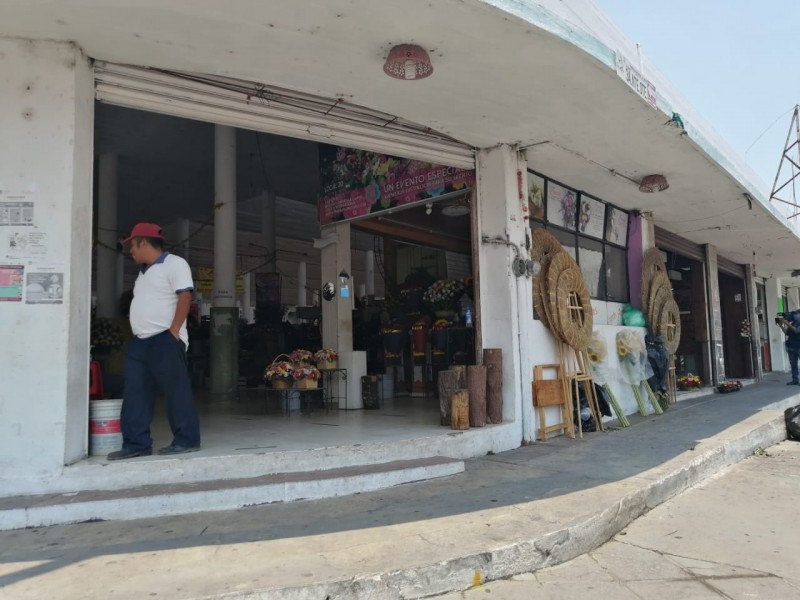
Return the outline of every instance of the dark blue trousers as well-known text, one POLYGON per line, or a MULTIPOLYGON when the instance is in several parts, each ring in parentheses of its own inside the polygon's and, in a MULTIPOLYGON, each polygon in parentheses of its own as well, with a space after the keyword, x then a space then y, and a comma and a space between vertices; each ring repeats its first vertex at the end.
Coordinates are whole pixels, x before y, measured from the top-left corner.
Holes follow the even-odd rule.
POLYGON ((792 382, 796 383, 800 382, 800 373, 798 367, 798 360, 800 357, 800 349, 795 345, 787 343, 786 348, 790 365, 792 382))
POLYGON ((184 343, 167 331, 147 339, 134 338, 127 343, 123 365, 125 377, 121 421, 124 449, 144 450, 152 448, 150 427, 154 414, 156 392, 161 391, 166 399, 168 419, 173 435, 172 444, 186 446, 200 446, 200 436, 198 416, 191 390, 191 385, 187 367, 186 349, 184 343))

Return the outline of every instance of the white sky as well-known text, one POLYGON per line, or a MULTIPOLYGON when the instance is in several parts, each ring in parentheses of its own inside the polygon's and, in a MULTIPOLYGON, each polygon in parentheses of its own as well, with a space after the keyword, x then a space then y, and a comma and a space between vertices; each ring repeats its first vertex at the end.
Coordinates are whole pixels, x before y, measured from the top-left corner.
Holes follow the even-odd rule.
MULTIPOLYGON (((713 127, 765 182, 771 190, 784 148, 794 106, 800 101, 800 0, 595 0, 598 6, 616 22, 631 40, 640 43, 642 50, 713 127)), ((780 180, 785 181, 787 172, 785 165, 780 180)))

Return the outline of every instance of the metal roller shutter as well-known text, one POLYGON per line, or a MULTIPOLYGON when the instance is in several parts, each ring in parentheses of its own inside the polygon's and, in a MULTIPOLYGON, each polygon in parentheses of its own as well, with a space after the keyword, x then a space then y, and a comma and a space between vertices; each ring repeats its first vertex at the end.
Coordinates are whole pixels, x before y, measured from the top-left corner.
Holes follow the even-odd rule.
POLYGON ((663 229, 655 226, 655 241, 656 245, 659 249, 667 251, 705 263, 705 253, 702 246, 663 229))
POLYGON ((467 169, 475 168, 474 148, 424 127, 396 117, 347 103, 339 99, 331 99, 233 79, 121 65, 97 61, 95 65, 96 97, 99 101, 124 107, 151 111, 185 118, 365 150, 467 169))

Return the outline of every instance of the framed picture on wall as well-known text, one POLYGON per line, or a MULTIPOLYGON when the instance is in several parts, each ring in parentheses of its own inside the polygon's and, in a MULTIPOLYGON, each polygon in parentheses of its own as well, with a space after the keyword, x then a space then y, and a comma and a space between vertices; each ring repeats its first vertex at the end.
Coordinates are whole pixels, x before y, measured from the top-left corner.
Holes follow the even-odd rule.
POLYGON ((619 209, 612 207, 608 207, 608 214, 606 224, 606 231, 605 238, 608 242, 627 247, 628 213, 619 209))
POLYGON ((535 219, 544 220, 545 214, 544 198, 545 190, 545 179, 529 171, 527 172, 528 191, 528 197, 529 213, 530 217, 535 219))
POLYGON ((605 220, 605 204, 595 199, 585 195, 581 195, 580 210, 578 218, 578 229, 580 233, 597 238, 602 240, 605 220))
POLYGON ((549 223, 568 229, 575 230, 576 226, 577 208, 577 192, 549 181, 547 183, 547 218, 549 223))

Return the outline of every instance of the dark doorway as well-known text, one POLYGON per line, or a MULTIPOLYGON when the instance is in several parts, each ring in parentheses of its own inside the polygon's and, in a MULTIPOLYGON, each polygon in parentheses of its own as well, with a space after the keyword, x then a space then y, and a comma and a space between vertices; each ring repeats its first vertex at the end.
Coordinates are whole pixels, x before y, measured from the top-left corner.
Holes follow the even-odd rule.
POLYGON ((720 273, 719 278, 720 301, 726 376, 730 378, 753 378, 751 342, 749 337, 742 336, 742 327, 748 315, 747 301, 744 280, 720 273))

